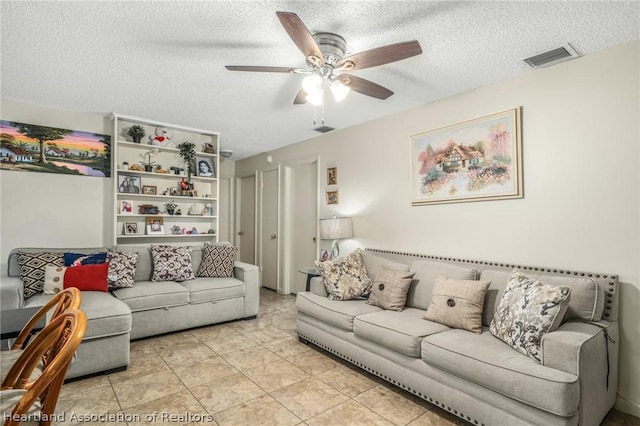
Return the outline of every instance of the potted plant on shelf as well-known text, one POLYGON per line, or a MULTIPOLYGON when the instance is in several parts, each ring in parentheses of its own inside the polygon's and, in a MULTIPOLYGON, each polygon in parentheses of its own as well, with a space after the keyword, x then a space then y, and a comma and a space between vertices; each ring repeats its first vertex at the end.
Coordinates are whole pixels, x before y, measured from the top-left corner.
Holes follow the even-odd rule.
POLYGON ((140 143, 142 138, 146 133, 144 129, 141 125, 136 124, 129 128, 129 129, 127 133, 130 137, 132 137, 134 143, 140 143))
POLYGON ((154 167, 158 165, 155 161, 151 161, 151 157, 157 154, 158 152, 158 148, 150 150, 143 154, 143 156, 147 157, 145 161, 141 161, 140 164, 145 167, 144 168, 146 172, 152 172, 154 168, 154 167))
POLYGON ((187 181, 190 182, 194 167, 196 154, 195 151, 195 144, 187 141, 178 144, 179 153, 182 158, 185 162, 187 171, 187 181))
POLYGON ((177 204, 173 201, 171 201, 167 203, 166 202, 165 207, 166 209, 168 214, 170 215, 174 215, 175 209, 177 208, 177 204))

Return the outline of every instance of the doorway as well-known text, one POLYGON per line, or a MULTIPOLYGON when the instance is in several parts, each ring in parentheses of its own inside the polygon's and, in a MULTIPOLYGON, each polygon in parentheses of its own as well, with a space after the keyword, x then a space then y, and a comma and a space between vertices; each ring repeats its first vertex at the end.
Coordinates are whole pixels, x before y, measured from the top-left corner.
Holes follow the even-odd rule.
POLYGON ((256 205, 256 175, 254 174, 239 178, 238 190, 239 194, 237 199, 239 204, 238 208, 239 216, 237 220, 237 243, 239 250, 238 255, 239 261, 251 264, 256 265, 256 205))
POLYGON ((277 291, 279 286, 278 274, 279 256, 279 242, 280 238, 279 223, 279 169, 274 169, 261 173, 260 210, 260 264, 262 272, 262 286, 277 291))

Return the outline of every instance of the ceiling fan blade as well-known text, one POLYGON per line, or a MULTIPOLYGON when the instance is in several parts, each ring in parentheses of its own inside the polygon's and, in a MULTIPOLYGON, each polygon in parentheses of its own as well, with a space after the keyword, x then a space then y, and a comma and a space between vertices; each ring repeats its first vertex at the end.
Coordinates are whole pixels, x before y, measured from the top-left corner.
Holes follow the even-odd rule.
POLYGON ((225 66, 226 69, 233 71, 263 72, 286 73, 292 73, 294 69, 293 68, 283 67, 258 66, 225 66))
POLYGON ((372 97, 384 100, 394 94, 394 92, 384 87, 365 79, 347 74, 341 74, 338 78, 346 85, 354 91, 372 97))
POLYGON ((336 64, 336 68, 344 67, 350 70, 355 70, 373 67, 405 59, 422 53, 421 47, 418 41, 414 40, 379 47, 352 55, 341 60, 336 64), (352 68, 349 63, 353 64, 352 68))
POLYGON ((312 35, 299 17, 294 12, 275 12, 284 28, 298 48, 305 56, 307 58, 312 57, 316 58, 314 62, 319 62, 318 66, 322 66, 324 63, 323 55, 312 35))
POLYGON ((296 96, 293 103, 294 103, 294 105, 306 104, 307 102, 307 94, 305 90, 303 89, 301 89, 296 96))

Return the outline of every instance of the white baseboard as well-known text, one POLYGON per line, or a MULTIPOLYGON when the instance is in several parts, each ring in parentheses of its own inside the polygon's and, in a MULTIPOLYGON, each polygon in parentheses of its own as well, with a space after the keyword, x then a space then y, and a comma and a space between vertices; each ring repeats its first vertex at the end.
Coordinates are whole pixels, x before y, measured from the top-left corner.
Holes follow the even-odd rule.
POLYGON ((634 416, 640 417, 640 405, 632 401, 626 397, 618 393, 615 405, 615 408, 621 411, 634 416))

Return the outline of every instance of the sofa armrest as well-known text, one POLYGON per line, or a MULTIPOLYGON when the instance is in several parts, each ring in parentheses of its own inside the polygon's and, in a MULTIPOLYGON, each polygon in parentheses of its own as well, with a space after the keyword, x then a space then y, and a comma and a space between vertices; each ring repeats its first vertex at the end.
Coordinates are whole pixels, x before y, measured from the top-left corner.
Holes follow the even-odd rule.
POLYGON ((580 397, 579 418, 592 419, 594 424, 600 424, 604 415, 615 402, 618 382, 618 373, 619 331, 617 322, 609 322, 601 321, 597 323, 571 322, 565 323, 555 331, 544 335, 541 343, 542 365, 577 375, 580 385, 580 397))
POLYGON ((24 301, 24 292, 22 280, 18 277, 2 276, 0 279, 0 309, 4 310, 13 309, 17 309, 23 307, 24 301))
POLYGON ((318 277, 313 277, 310 282, 310 292, 317 295, 324 297, 328 297, 328 293, 323 283, 323 277, 321 276, 316 276, 318 277))
POLYGON ((260 289, 261 285, 260 280, 259 268, 255 265, 242 262, 235 262, 233 273, 235 278, 245 282, 245 309, 244 316, 249 317, 257 315, 259 307, 260 289))

